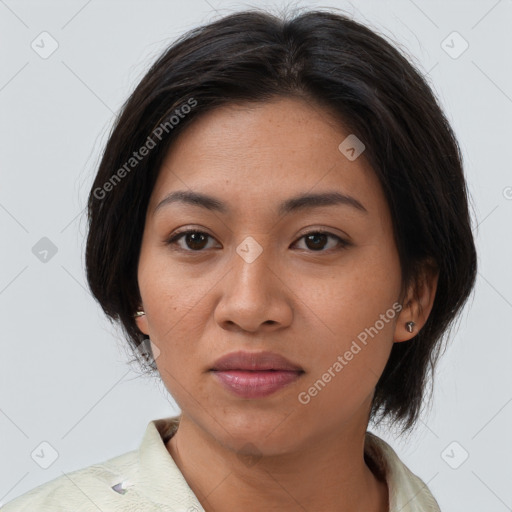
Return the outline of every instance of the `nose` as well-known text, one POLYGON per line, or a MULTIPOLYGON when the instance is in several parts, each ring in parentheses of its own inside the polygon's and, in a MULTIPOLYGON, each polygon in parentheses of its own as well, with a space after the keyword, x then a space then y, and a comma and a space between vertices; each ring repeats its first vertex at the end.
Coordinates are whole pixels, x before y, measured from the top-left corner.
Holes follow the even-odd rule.
POLYGON ((215 309, 214 316, 217 323, 224 329, 232 331, 261 332, 272 332, 290 325, 293 318, 292 298, 293 294, 286 284, 277 265, 273 264, 265 256, 264 252, 252 261, 245 259, 235 252, 231 260, 231 269, 221 282, 221 297, 215 309))

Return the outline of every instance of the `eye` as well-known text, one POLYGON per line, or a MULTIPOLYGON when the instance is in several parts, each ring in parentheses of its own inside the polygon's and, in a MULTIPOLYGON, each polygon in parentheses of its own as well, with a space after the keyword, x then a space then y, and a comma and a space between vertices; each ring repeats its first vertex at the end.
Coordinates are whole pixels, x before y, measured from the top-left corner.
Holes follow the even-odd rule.
POLYGON ((213 238, 207 233, 196 230, 188 230, 173 235, 171 238, 166 241, 166 244, 171 245, 178 245, 179 249, 186 251, 193 252, 199 252, 203 249, 208 248, 206 242, 208 238, 213 238), (186 247, 177 243, 182 240, 183 238, 186 247))
POLYGON ((324 249, 328 239, 336 240, 336 243, 327 248, 327 250, 331 249, 342 248, 349 246, 351 244, 349 242, 343 239, 338 236, 326 231, 320 230, 315 230, 317 231, 312 231, 305 234, 298 240, 304 239, 306 244, 306 249, 309 249, 314 252, 327 252, 321 250, 324 249))
MULTIPOLYGON (((204 249, 208 249, 208 238, 214 240, 212 236, 207 233, 196 230, 187 230, 175 234, 165 242, 168 245, 177 245, 180 250, 191 252, 200 252, 204 249), (185 246, 179 242, 184 241, 185 246)), ((326 252, 325 246, 329 239, 336 241, 331 247, 327 247, 327 250, 346 247, 350 245, 349 242, 329 232, 321 230, 316 230, 304 234, 299 240, 304 239, 306 244, 306 250, 310 250, 313 252, 326 252)))

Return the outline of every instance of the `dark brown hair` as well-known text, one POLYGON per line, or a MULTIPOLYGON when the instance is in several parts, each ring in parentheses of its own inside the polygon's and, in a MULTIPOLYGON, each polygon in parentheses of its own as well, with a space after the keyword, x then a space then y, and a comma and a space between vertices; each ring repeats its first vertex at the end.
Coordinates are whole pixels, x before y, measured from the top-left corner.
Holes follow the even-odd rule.
POLYGON ((161 163, 177 134, 203 114, 219 106, 237 102, 263 102, 280 97, 296 97, 323 106, 366 145, 364 155, 381 182, 391 213, 404 286, 417 280, 422 263, 430 260, 440 273, 432 311, 422 330, 408 342, 394 343, 389 360, 376 387, 370 417, 375 421, 387 417, 407 430, 414 426, 424 401, 426 383, 433 372, 442 341, 470 295, 476 276, 476 256, 460 149, 453 132, 425 78, 400 51, 375 32, 341 14, 322 10, 306 11, 289 18, 254 9, 232 14, 191 31, 172 44, 154 63, 123 106, 110 134, 88 200, 89 228, 86 249, 86 270, 89 287, 108 317, 121 325, 131 347, 137 350, 145 337, 138 329, 133 316, 141 301, 137 280, 137 268, 147 206, 161 163))

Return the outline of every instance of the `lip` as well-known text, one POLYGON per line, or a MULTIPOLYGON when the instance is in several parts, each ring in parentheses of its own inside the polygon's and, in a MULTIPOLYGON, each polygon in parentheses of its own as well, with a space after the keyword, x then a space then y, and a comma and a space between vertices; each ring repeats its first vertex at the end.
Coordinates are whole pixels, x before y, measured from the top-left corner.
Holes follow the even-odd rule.
POLYGON ((256 353, 238 351, 226 355, 217 360, 210 370, 217 380, 229 391, 242 398, 261 398, 272 394, 292 383, 299 378, 305 372, 302 368, 278 354, 270 352, 260 352, 256 353))
POLYGON ((277 370, 299 372, 304 370, 300 367, 279 354, 267 351, 259 352, 236 351, 223 356, 216 361, 211 369, 215 371, 236 370, 249 370, 254 371, 277 370))

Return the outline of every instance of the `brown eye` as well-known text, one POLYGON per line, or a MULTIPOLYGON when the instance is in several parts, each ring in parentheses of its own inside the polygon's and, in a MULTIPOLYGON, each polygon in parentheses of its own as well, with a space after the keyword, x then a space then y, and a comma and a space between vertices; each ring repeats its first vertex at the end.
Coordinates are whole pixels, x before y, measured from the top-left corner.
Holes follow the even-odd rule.
POLYGON ((323 233, 313 233, 315 234, 310 234, 305 237, 306 244, 309 248, 313 250, 322 249, 326 243, 328 239, 327 235, 323 233))
POLYGON ((213 239, 208 233, 193 230, 189 230, 177 234, 171 237, 166 243, 170 245, 178 245, 179 248, 186 251, 195 252, 201 251, 201 250, 206 248, 209 238, 213 239), (185 246, 182 245, 177 242, 182 240, 183 238, 185 246))
POLYGON ((188 247, 194 250, 198 250, 203 249, 206 245, 208 235, 198 232, 186 233, 184 237, 186 243, 188 247))
POLYGON ((342 248, 347 246, 350 244, 338 236, 328 232, 320 231, 313 231, 306 234, 301 237, 300 240, 305 239, 306 249, 316 252, 326 252, 330 249, 342 248), (329 239, 335 240, 335 243, 333 244, 325 250, 324 250, 328 243, 329 239))

